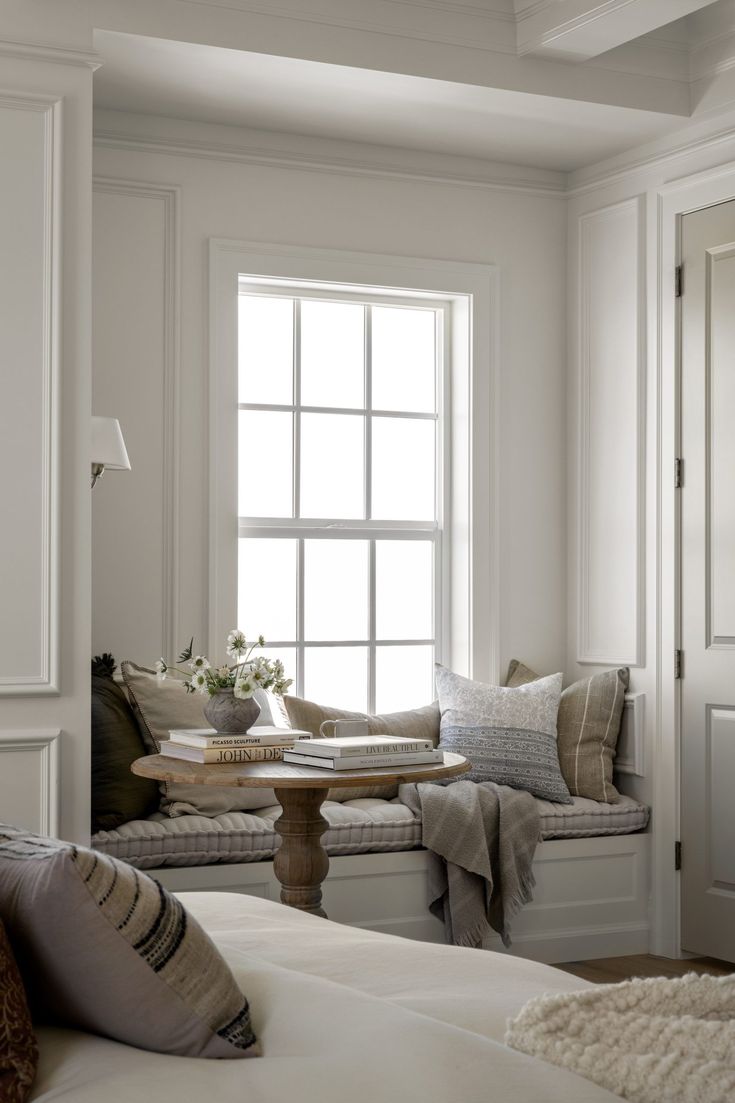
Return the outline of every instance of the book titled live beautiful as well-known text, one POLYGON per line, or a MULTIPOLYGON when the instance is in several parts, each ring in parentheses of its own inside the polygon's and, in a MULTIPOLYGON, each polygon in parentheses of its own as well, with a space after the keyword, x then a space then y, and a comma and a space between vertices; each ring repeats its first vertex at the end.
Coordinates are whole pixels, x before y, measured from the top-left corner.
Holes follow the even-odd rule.
POLYGON ((283 751, 283 764, 302 765, 337 771, 344 770, 366 770, 389 767, 397 769, 401 766, 437 763, 443 762, 443 751, 435 750, 401 753, 360 755, 352 755, 341 757, 328 757, 310 753, 313 742, 305 745, 308 751, 302 752, 301 748, 283 751))
POLYGON ((363 757, 370 755, 379 755, 433 751, 434 746, 430 739, 414 739, 384 735, 362 735, 345 737, 321 738, 312 741, 306 751, 309 755, 314 754, 332 758, 338 758, 354 756, 363 757))

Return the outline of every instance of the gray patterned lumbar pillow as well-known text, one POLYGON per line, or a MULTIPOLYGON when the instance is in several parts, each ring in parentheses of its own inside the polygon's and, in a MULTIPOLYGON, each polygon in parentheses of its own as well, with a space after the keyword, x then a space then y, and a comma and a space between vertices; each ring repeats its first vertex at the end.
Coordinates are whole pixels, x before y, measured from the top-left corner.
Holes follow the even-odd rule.
POLYGON ((464 755, 473 765, 468 779, 476 781, 491 781, 527 791, 538 797, 560 803, 571 803, 572 798, 561 774, 556 745, 556 727, 562 680, 560 673, 516 689, 494 686, 464 678, 436 664, 436 682, 441 712, 441 748, 464 755))
POLYGON ((112 1038, 132 1046, 173 1055, 219 1058, 257 1056, 260 1051, 252 1030, 248 1004, 215 944, 178 901, 150 878, 125 863, 66 842, 34 835, 7 825, 0 825, 0 916, 12 939, 35 1016, 112 1038))
MULTIPOLYGON (((613 804, 619 800, 619 794, 613 783, 613 764, 622 721, 625 694, 629 684, 629 668, 618 668, 575 682, 562 692, 558 717, 558 753, 562 773, 571 794, 613 804)), ((511 660, 505 685, 512 687, 518 687, 537 681, 541 676, 517 660, 511 660)))

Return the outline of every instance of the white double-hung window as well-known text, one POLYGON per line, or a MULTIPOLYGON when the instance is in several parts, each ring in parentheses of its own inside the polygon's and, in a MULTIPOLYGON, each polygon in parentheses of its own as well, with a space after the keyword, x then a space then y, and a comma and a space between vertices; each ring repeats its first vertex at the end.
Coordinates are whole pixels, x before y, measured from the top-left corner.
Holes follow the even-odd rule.
POLYGON ((268 654, 281 658, 299 696, 349 709, 384 712, 427 704, 433 697, 433 662, 441 650, 447 615, 449 450, 448 446, 447 394, 450 305, 447 300, 389 294, 379 288, 348 291, 239 280, 237 314, 238 500, 237 623, 250 636, 265 634, 268 654))

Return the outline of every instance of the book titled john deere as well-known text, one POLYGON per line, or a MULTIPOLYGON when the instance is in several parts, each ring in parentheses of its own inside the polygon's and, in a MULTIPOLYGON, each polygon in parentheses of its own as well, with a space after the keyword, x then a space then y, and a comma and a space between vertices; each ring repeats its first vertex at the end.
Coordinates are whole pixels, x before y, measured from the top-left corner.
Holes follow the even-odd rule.
POLYGON ((312 740, 311 732, 266 726, 261 726, 242 734, 219 734, 213 729, 182 729, 169 731, 169 740, 161 742, 160 753, 164 756, 201 763, 216 764, 281 761, 285 750, 293 748, 305 740, 312 740))
POLYGON ((336 771, 384 768, 443 762, 443 754, 428 740, 377 735, 315 739, 283 752, 284 763, 312 766, 336 771))

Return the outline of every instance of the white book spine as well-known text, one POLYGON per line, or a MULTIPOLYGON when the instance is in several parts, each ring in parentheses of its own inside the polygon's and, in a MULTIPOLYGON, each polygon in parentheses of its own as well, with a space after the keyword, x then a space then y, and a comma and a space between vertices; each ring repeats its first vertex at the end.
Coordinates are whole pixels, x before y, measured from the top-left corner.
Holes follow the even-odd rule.
POLYGON ((311 734, 290 732, 284 728, 282 734, 210 735, 202 735, 181 730, 173 730, 169 732, 169 742, 178 744, 203 748, 218 748, 276 746, 289 746, 302 740, 312 740, 311 734))
POLYGON ((319 739, 313 741, 309 749, 309 753, 332 758, 352 757, 408 753, 421 753, 435 750, 431 740, 425 740, 372 743, 367 740, 363 743, 357 743, 339 746, 327 740, 319 739))
POLYGON ((283 752, 283 763, 310 765, 335 770, 354 770, 389 767, 405 765, 417 765, 443 762, 443 753, 437 750, 399 754, 356 756, 348 756, 344 758, 333 758, 312 755, 298 750, 287 750, 283 752))

